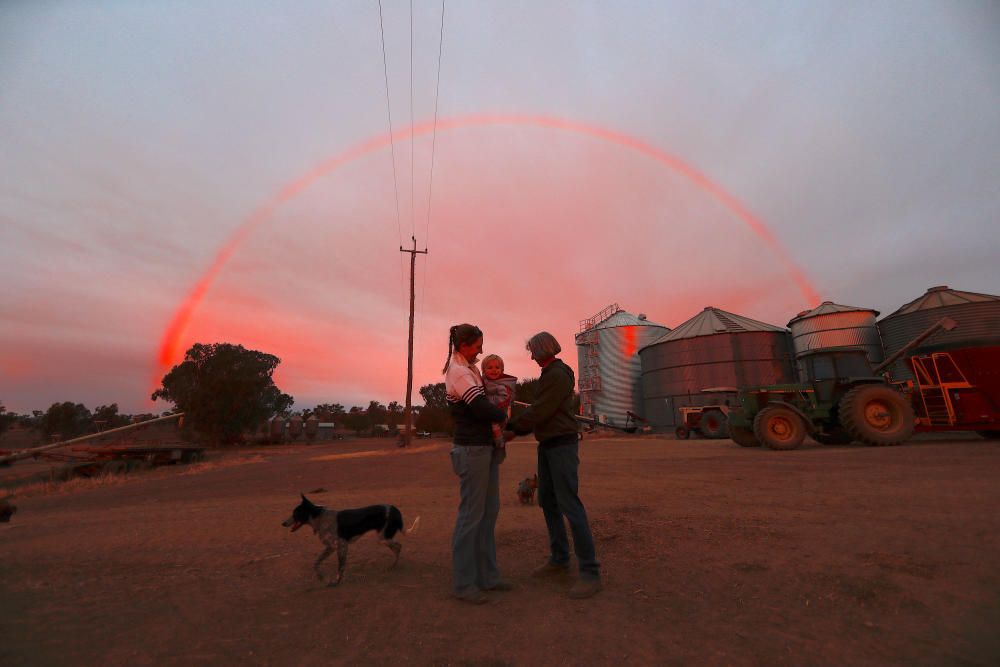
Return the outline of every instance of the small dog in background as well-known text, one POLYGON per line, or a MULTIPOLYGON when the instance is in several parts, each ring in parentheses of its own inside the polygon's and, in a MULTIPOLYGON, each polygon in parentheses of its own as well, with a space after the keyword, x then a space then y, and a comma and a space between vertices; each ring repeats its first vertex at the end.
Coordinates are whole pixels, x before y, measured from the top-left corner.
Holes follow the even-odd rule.
POLYGON ((293 509, 291 516, 282 523, 282 527, 291 528, 292 533, 308 524, 326 547, 314 563, 314 569, 320 581, 324 580, 320 567, 321 563, 335 551, 338 557, 338 571, 336 579, 327 584, 334 587, 340 583, 346 565, 348 545, 370 531, 376 531, 380 542, 392 551, 395 557, 391 569, 397 564, 402 545, 394 539, 397 534, 404 535, 414 531, 419 522, 418 516, 409 529, 405 529, 400 510, 393 505, 376 505, 355 509, 331 510, 313 503, 301 493, 301 503, 293 509))
POLYGON ((520 502, 525 505, 533 504, 534 500, 535 492, 538 487, 538 483, 537 474, 534 474, 531 478, 526 477, 518 484, 517 491, 517 495, 520 502))

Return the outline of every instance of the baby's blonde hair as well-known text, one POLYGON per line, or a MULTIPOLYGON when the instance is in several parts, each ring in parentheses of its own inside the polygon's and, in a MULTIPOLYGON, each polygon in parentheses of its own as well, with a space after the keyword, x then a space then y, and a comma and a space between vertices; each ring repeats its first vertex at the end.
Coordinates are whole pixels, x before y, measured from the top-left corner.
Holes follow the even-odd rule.
POLYGON ((484 371, 488 362, 495 361, 499 362, 500 366, 501 373, 505 372, 503 359, 498 355, 494 354, 490 354, 483 358, 481 362, 481 367, 484 371))

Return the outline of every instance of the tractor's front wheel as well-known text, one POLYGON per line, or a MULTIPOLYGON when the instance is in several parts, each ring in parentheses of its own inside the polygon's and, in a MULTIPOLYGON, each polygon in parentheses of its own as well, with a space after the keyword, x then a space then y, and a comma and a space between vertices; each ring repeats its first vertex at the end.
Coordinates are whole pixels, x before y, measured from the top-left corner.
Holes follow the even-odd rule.
POLYGON ((751 430, 730 425, 729 430, 729 437, 737 444, 743 447, 757 447, 761 446, 761 442, 757 438, 751 430))
POLYGON ((677 426, 675 429, 675 437, 678 439, 688 439, 690 436, 690 430, 685 426, 677 426))
POLYGON ((851 438, 872 446, 898 445, 906 440, 912 435, 915 424, 915 417, 912 407, 902 394, 890 387, 884 385, 872 384, 855 387, 846 393, 839 404, 839 417, 845 431, 851 438))
POLYGON ((754 434, 761 443, 775 450, 790 450, 798 448, 802 443, 806 435, 807 427, 803 419, 793 410, 787 407, 779 405, 771 405, 764 408, 754 419, 754 434))

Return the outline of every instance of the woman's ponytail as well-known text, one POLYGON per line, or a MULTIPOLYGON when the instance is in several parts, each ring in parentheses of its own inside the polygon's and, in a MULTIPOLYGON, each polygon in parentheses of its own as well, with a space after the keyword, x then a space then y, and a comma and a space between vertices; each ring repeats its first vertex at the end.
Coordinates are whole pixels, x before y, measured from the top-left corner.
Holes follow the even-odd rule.
POLYGON ((455 334, 457 327, 457 325, 451 327, 449 332, 448 353, 447 359, 442 371, 442 374, 446 374, 449 368, 454 349, 455 334))

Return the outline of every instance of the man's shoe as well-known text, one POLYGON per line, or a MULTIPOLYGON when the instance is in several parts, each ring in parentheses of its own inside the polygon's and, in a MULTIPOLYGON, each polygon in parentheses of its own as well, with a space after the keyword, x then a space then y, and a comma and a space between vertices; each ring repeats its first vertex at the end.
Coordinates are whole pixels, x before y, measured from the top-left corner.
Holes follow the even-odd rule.
POLYGON ((589 598, 597 594, 603 587, 600 579, 578 579, 569 592, 568 597, 576 599, 584 599, 589 598))
POLYGON ((569 572, 569 565, 559 565, 551 562, 548 562, 536 568, 532 571, 531 576, 537 578, 543 578, 555 576, 566 576, 569 572))
POLYGON ((515 587, 512 582, 504 579, 500 579, 495 583, 491 586, 487 587, 486 590, 493 591, 512 591, 515 587))
POLYGON ((466 603, 479 605, 487 603, 489 599, 484 592, 478 589, 469 589, 453 594, 453 597, 458 600, 466 603))

